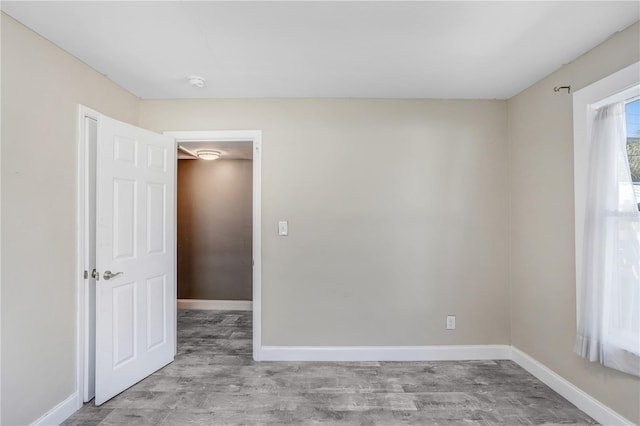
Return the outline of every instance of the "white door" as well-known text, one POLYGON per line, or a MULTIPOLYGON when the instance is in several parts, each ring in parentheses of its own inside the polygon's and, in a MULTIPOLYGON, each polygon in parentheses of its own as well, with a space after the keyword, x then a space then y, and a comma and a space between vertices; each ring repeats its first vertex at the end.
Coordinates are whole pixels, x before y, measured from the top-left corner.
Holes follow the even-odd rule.
POLYGON ((95 404, 99 405, 171 362, 174 358, 175 338, 174 207, 175 157, 174 140, 100 115, 98 127, 97 184, 97 243, 96 264, 99 277, 96 286, 96 351, 95 404))

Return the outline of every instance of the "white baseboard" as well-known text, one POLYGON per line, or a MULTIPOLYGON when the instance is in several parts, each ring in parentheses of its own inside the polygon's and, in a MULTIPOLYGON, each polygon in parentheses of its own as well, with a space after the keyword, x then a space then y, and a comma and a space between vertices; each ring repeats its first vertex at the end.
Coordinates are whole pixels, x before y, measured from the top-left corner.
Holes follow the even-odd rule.
POLYGON ((467 346, 455 345, 445 346, 371 346, 350 347, 272 346, 262 346, 258 359, 262 361, 426 361, 510 359, 510 345, 471 345, 467 346))
POLYGON ((591 417, 603 425, 633 425, 634 423, 630 421, 574 385, 547 367, 525 353, 515 347, 512 347, 512 360, 518 364, 530 373, 591 417))
POLYGON ((78 393, 75 392, 34 422, 31 425, 44 426, 58 426, 68 418, 80 408, 78 405, 78 393))
POLYGON ((212 300, 190 299, 177 299, 177 309, 188 309, 211 310, 238 310, 251 311, 253 303, 252 301, 222 300, 212 300))

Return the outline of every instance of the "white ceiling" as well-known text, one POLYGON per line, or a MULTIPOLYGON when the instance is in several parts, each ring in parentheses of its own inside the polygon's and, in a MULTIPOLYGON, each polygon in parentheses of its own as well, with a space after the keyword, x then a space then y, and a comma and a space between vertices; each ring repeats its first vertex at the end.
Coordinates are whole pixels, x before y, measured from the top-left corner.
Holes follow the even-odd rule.
POLYGON ((640 20, 640 1, 564 2, 435 2, 311 2, 113 1, 29 2, 1 1, 1 9, 141 98, 314 97, 436 98, 509 98, 600 43, 612 34, 640 20), (186 77, 193 74, 205 77, 208 83, 202 90, 188 85, 186 77))

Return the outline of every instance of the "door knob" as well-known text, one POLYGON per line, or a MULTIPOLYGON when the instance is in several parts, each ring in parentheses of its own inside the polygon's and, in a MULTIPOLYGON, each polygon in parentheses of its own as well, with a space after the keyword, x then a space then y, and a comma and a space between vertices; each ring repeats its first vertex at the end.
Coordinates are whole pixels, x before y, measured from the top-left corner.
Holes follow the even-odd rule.
POLYGON ((105 280, 109 280, 116 277, 121 274, 123 274, 123 272, 119 272, 113 273, 109 270, 108 270, 103 273, 103 277, 105 280))

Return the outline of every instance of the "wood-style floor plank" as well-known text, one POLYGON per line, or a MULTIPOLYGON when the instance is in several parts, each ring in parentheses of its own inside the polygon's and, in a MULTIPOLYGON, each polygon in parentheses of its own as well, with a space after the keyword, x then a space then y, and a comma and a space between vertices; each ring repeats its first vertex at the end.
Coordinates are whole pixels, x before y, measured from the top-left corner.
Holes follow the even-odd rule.
POLYGON ((251 352, 251 312, 180 310, 178 314, 178 353, 174 362, 99 407, 88 402, 63 425, 221 425, 254 424, 284 425, 301 424, 380 425, 529 425, 550 424, 597 424, 592 419, 512 361, 392 362, 331 363, 323 362, 253 362, 251 352))

